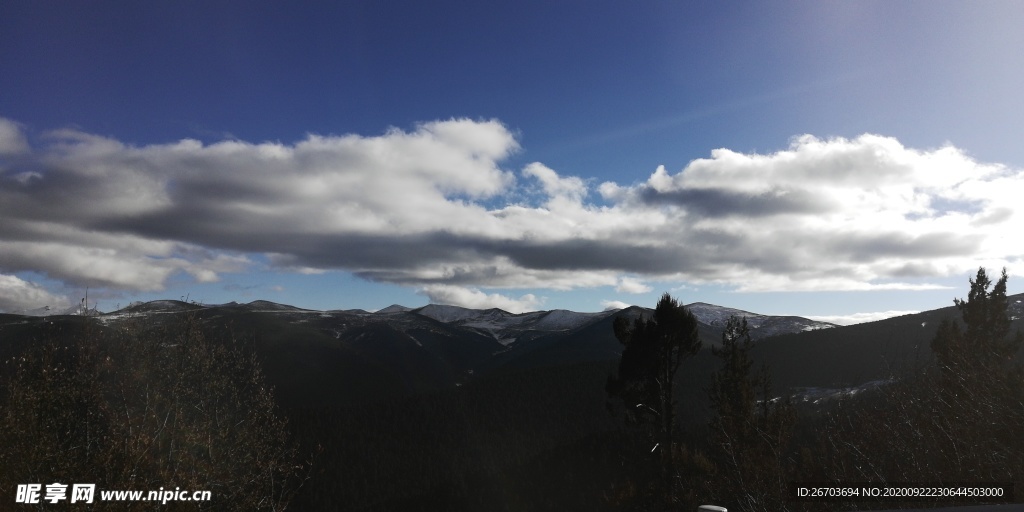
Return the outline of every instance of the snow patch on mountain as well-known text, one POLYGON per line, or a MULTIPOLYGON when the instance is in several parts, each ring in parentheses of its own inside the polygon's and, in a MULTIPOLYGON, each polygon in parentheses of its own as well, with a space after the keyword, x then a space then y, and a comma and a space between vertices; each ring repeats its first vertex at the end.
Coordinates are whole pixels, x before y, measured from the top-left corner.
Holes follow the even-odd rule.
POLYGON ((479 315, 479 311, 456 306, 446 305, 431 304, 411 311, 411 312, 445 323, 452 323, 479 315))
POLYGON ((696 302, 685 307, 692 312, 699 322, 715 327, 724 327, 730 316, 745 317, 753 337, 760 338, 786 333, 808 331, 835 327, 835 325, 827 322, 816 321, 801 317, 793 316, 775 316, 759 314, 737 309, 699 302, 696 302))
POLYGON ((258 312, 295 312, 299 313, 304 312, 319 312, 286 305, 264 300, 257 300, 251 302, 246 305, 251 311, 258 312))
POLYGON ((178 312, 202 308, 199 305, 177 300, 153 300, 155 301, 133 303, 123 310, 132 313, 148 313, 171 312, 178 312))
POLYGON ((580 313, 564 310, 539 311, 515 314, 496 308, 477 310, 455 306, 431 304, 410 312, 455 326, 472 329, 494 339, 504 346, 510 345, 522 337, 524 332, 552 332, 572 330, 604 317, 616 313, 612 311, 597 313, 580 313))
POLYGON ((855 386, 837 388, 807 387, 794 389, 796 392, 790 397, 792 401, 812 404, 817 405, 832 401, 850 397, 864 392, 876 390, 880 388, 893 383, 894 379, 883 379, 866 382, 855 386))
POLYGON ((760 319, 765 316, 756 313, 700 302, 697 302, 684 306, 702 323, 713 326, 724 326, 730 316, 747 317, 748 325, 753 329, 755 323, 760 323, 760 319))
POLYGON ((596 313, 581 313, 559 309, 546 312, 532 327, 539 330, 547 330, 551 331, 562 330, 567 330, 577 328, 591 321, 608 315, 608 312, 596 313))

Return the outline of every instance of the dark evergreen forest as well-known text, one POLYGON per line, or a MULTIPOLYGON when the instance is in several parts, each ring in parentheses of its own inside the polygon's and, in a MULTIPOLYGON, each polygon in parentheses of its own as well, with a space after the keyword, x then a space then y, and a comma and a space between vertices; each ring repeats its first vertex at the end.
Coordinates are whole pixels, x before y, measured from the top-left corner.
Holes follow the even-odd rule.
MULTIPOLYGON (((170 510, 352 510, 356 511, 691 510, 706 502, 738 510, 863 510, 986 502, 964 497, 895 501, 853 497, 847 500, 801 501, 791 491, 795 483, 1015 483, 1017 502, 1024 502, 1024 379, 1019 319, 1010 317, 1005 274, 994 280, 982 268, 971 282, 967 297, 948 308, 867 324, 752 340, 745 319, 733 318, 713 331, 687 322, 685 309, 667 296, 653 313, 619 315, 558 340, 539 338, 530 354, 441 386, 448 364, 390 350, 371 351, 343 344, 311 325, 285 325, 266 316, 222 311, 205 316, 201 310, 123 323, 100 323, 86 317, 54 317, 44 320, 5 315, 0 320, 0 350, 4 360, 0 418, 5 436, 0 453, 0 501, 11 504, 16 483, 94 480, 105 488, 142 488, 175 485, 214 489, 221 497, 203 508, 179 503, 170 510), (580 349, 596 342, 619 350, 604 358, 580 349)), ((471 341, 456 356, 473 359, 471 341)), ((375 326, 380 340, 397 334, 375 326)), ((150 510, 144 504, 124 505, 124 510, 150 510)), ((430 344, 427 330, 415 334, 430 344)))

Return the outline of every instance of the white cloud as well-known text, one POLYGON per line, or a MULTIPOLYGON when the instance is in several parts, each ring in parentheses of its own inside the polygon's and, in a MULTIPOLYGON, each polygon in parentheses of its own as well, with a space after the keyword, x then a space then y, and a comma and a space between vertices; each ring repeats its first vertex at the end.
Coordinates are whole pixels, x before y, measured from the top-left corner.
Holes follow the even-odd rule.
POLYGON ((853 139, 819 139, 809 136, 795 137, 789 149, 765 155, 739 153, 725 149, 712 151, 712 158, 693 161, 679 173, 671 175, 662 166, 643 184, 626 188, 609 182, 600 187, 603 197, 617 201, 624 209, 659 208, 686 227, 662 230, 665 236, 705 245, 688 269, 682 265, 676 278, 697 282, 718 282, 736 285, 740 291, 807 290, 934 289, 937 285, 909 280, 963 273, 986 259, 1006 264, 1024 249, 1020 240, 1003 235, 1023 228, 1022 220, 1013 215, 1015 200, 1024 190, 1024 174, 1001 165, 977 163, 952 146, 926 151, 906 148, 893 138, 866 135, 853 139), (928 272, 906 272, 911 268, 929 268, 928 272), (694 271, 703 263, 703 273, 694 271))
POLYGON ((63 310, 71 305, 71 301, 65 296, 50 293, 42 287, 34 283, 20 279, 16 276, 0 274, 0 312, 15 312, 34 309, 48 306, 55 311, 63 310))
POLYGON ((630 307, 632 305, 621 301, 613 300, 602 300, 600 303, 604 311, 623 309, 630 307))
MULTIPOLYGON (((5 241, 0 247, 0 268, 17 271, 40 271, 53 278, 72 284, 88 285, 151 291, 162 289, 164 281, 176 270, 187 265, 185 260, 170 258, 155 258, 133 252, 125 246, 100 247, 72 244, 56 241, 5 241)), ((170 255, 166 253, 157 256, 170 255)))
MULTIPOLYGON (((1024 175, 1021 170, 977 162, 952 145, 925 151, 904 147, 896 139, 874 135, 845 139, 794 138, 786 150, 754 155, 720 148, 673 174, 661 166, 642 184, 602 183, 598 188, 604 204, 588 202, 587 179, 559 174, 538 161, 521 169, 521 182, 500 164, 520 148, 513 133, 499 122, 455 119, 421 124, 408 131, 393 129, 381 135, 310 136, 293 144, 229 141, 208 145, 193 140, 138 146, 67 129, 47 135, 48 147, 29 148, 16 122, 0 123, 0 140, 18 156, 0 158, 0 272, 36 271, 65 283, 137 290, 160 290, 175 272, 205 283, 252 267, 245 254, 263 254, 277 270, 311 273, 346 270, 364 278, 423 289, 467 303, 485 301, 482 289, 557 289, 610 287, 621 293, 647 293, 650 280, 686 285, 719 284, 744 292, 906 289, 935 289, 937 278, 970 272, 979 265, 1012 267, 1024 252, 1024 216, 1017 214, 1019 198, 1024 196, 1024 175), (544 192, 539 204, 510 200, 536 188, 544 192)), ((523 307, 531 301, 495 294, 491 300, 523 307)))
POLYGON ((421 289, 420 293, 427 296, 432 303, 459 306, 474 309, 483 309, 498 308, 513 313, 520 313, 535 310, 544 302, 543 298, 539 298, 531 294, 525 294, 517 299, 498 294, 488 294, 478 289, 447 285, 430 285, 421 289))
POLYGON ((632 277, 624 276, 619 279, 618 287, 616 287, 616 291, 622 293, 638 294, 652 292, 652 288, 641 281, 632 277))
MULTIPOLYGON (((0 118, 0 156, 9 155, 17 155, 29 152, 29 147, 28 142, 17 123, 7 119, 0 118)), ((1 172, 4 167, 0 167, 1 172)))
POLYGON ((812 320, 832 323, 840 325, 849 325, 876 321, 899 316, 919 313, 919 311, 888 310, 890 311, 856 313, 847 315, 828 315, 806 316, 804 317, 812 320))
POLYGON ((0 268, 18 271, 37 271, 71 284, 99 286, 130 290, 153 291, 162 290, 168 277, 176 271, 183 271, 195 277, 198 282, 213 282, 218 280, 217 272, 241 272, 248 264, 248 259, 243 256, 210 253, 185 244, 149 241, 128 235, 95 235, 95 241, 70 235, 66 239, 49 241, 6 241, 0 245, 0 268))
POLYGON ((587 189, 585 182, 581 179, 577 177, 561 177, 553 170, 538 162, 534 162, 526 166, 522 172, 523 176, 536 178, 541 184, 546 194, 552 198, 568 198, 577 201, 586 195, 587 189))
POLYGON ((755 277, 748 282, 735 283, 735 290, 739 292, 764 292, 779 291, 802 292, 816 292, 840 290, 845 291, 920 291, 954 289, 952 286, 929 283, 888 282, 875 283, 859 280, 854 277, 831 278, 827 277, 812 280, 808 279, 798 279, 787 276, 763 276, 759 278, 755 277))

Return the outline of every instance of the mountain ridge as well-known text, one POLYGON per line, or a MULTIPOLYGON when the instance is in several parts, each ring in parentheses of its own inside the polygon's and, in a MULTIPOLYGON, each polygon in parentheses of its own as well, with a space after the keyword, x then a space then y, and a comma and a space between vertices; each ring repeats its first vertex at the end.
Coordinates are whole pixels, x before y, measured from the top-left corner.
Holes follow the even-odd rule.
MULTIPOLYGON (((401 396, 454 387, 498 373, 587 363, 614 369, 622 349, 611 328, 616 318, 632 320, 654 313, 651 309, 637 306, 595 313, 581 313, 558 309, 515 314, 496 308, 476 310, 454 306, 431 305, 413 309, 397 305, 373 313, 360 310, 308 310, 266 301, 209 305, 173 300, 136 303, 107 314, 35 316, 0 314, 0 336, 9 343, 0 346, 0 356, 9 357, 50 333, 77 329, 95 321, 104 328, 97 332, 117 332, 128 320, 145 330, 174 329, 185 315, 191 315, 217 336, 245 340, 261 358, 287 404, 315 404, 377 399, 383 396, 401 396)), ((896 365, 913 363, 930 353, 928 346, 942 317, 959 318, 956 306, 849 326, 835 326, 800 317, 764 315, 705 303, 689 304, 698 320, 698 328, 706 353, 720 342, 725 319, 734 314, 746 315, 755 344, 753 357, 771 368, 780 387, 846 387, 890 377, 896 365), (826 324, 829 328, 807 328, 826 324)), ((1024 326, 1024 293, 1010 297, 1009 310, 1015 326, 1024 326)), ((707 353, 696 364, 710 364, 713 359, 707 353)))
MULTIPOLYGON (((101 317, 140 313, 166 313, 188 311, 207 308, 241 308, 254 311, 271 312, 319 313, 323 314, 340 313, 378 315, 413 313, 442 322, 473 326, 491 323, 506 324, 530 324, 554 330, 577 327, 590 320, 632 310, 638 310, 649 314, 653 310, 639 306, 607 310, 599 312, 580 312, 564 309, 540 310, 522 313, 513 313, 497 308, 477 309, 445 304, 430 304, 416 308, 395 304, 373 312, 360 309, 336 310, 315 310, 259 299, 246 303, 205 304, 168 299, 160 299, 151 301, 133 303, 123 308, 108 312, 101 312, 94 309, 82 313, 76 307, 57 311, 45 307, 7 313, 25 316, 49 316, 66 315, 97 316, 101 317)), ((766 325, 777 325, 783 318, 800 325, 790 327, 790 331, 835 327, 832 323, 813 320, 795 315, 768 315, 702 302, 695 302, 684 306, 694 314, 698 321, 710 326, 724 325, 724 321, 730 316, 746 317, 753 332, 766 325)), ((777 327, 770 333, 755 337, 766 337, 779 332, 788 332, 786 328, 777 327)))
MULTIPOLYGON (((172 329, 188 314, 221 336, 249 338, 288 402, 301 403, 335 400, 329 396, 314 399, 309 389, 375 388, 383 394, 404 395, 457 386, 495 372, 581 363, 598 363, 617 359, 623 348, 613 334, 612 323, 619 315, 631 319, 653 314, 653 310, 634 306, 619 310, 583 313, 560 309, 513 313, 498 308, 478 309, 432 304, 415 309, 396 304, 373 313, 360 310, 309 310, 265 300, 255 300, 248 303, 204 304, 171 299, 136 303, 112 312, 65 316, 12 316, 6 324, 0 320, 0 331, 11 332, 16 324, 44 324, 94 321, 107 328, 117 328, 129 320, 146 329, 172 329)), ((710 324, 716 321, 708 316, 709 324, 699 323, 698 329, 707 347, 720 340, 721 328, 710 324)), ((786 332, 800 332, 810 320, 804 319, 787 324, 786 332)), ((759 338, 771 334, 770 329, 754 329, 751 334, 759 338)), ((730 308, 707 305, 720 316, 730 308)), ((339 393, 351 397, 350 390, 339 393)))

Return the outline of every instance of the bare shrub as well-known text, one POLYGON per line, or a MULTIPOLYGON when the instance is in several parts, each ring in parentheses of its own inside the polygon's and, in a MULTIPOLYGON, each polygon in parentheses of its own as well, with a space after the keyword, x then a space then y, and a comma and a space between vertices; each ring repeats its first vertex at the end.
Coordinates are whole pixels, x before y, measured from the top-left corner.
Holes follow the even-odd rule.
MULTIPOLYGON (((209 340, 196 316, 187 313, 170 329, 156 329, 139 324, 115 330, 93 329, 79 339, 50 339, 7 364, 17 365, 4 386, 0 426, 6 437, 0 449, 0 478, 11 491, 17 483, 96 483, 97 489, 150 491, 160 489, 211 490, 212 503, 187 503, 189 509, 236 510, 284 510, 300 483, 296 453, 284 419, 277 414, 272 392, 255 357, 232 338, 209 340)), ((120 503, 126 511, 146 509, 143 503, 120 503)))

